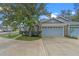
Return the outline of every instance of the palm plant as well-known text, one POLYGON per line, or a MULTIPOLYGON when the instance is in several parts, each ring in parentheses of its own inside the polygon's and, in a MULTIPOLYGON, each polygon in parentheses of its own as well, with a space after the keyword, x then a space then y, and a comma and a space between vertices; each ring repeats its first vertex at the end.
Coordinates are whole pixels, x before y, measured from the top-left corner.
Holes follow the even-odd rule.
MULTIPOLYGON (((0 6, 4 9, 1 11, 5 14, 5 18, 9 19, 7 21, 8 25, 10 25, 11 27, 12 22, 16 21, 18 26, 20 23, 25 23, 29 26, 29 30, 28 33, 29 31, 29 35, 30 37, 33 30, 34 30, 34 26, 39 23, 39 16, 48 14, 48 13, 45 7, 46 7, 46 4, 42 3, 33 3, 29 4, 23 3, 24 4, 21 3, 17 4, 0 4, 0 6)), ((4 22, 5 24, 5 21, 4 22)))

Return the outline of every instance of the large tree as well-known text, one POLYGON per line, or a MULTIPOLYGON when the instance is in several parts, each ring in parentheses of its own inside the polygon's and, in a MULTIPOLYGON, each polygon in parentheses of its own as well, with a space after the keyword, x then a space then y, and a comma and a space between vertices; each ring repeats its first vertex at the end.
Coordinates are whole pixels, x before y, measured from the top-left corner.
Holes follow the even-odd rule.
POLYGON ((0 4, 0 7, 2 7, 2 11, 0 12, 3 12, 5 16, 4 15, 5 19, 6 19, 8 20, 4 20, 5 25, 6 23, 8 23, 6 24, 11 26, 13 23, 14 22, 16 21, 17 24, 24 23, 26 23, 29 27, 29 35, 32 31, 34 26, 35 25, 39 23, 39 16, 48 14, 48 13, 45 7, 47 5, 43 3, 28 3, 30 4, 26 3, 28 4, 24 3, 23 4, 21 3, 17 4, 0 4))

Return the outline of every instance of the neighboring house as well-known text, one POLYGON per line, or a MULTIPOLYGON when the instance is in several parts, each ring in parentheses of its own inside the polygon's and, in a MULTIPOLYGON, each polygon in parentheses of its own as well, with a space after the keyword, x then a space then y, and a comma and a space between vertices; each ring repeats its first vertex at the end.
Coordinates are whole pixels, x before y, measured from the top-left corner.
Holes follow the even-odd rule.
POLYGON ((8 26, 2 26, 2 31, 5 32, 11 32, 12 31, 12 27, 8 26))
POLYGON ((41 22, 41 29, 42 31, 41 36, 44 37, 58 37, 71 36, 79 36, 79 22, 75 22, 73 21, 60 16, 56 17, 58 18, 52 18, 48 20, 41 22))
MULTIPOLYGON (((21 23, 18 27, 19 28, 19 32, 24 35, 29 35, 29 26, 28 26, 25 24, 21 23)), ((31 35, 40 35, 40 26, 41 28, 40 24, 36 24, 35 26, 34 24, 31 35)))
POLYGON ((12 27, 10 26, 4 26, 1 22, 0 27, 0 32, 9 32, 13 31, 12 27))

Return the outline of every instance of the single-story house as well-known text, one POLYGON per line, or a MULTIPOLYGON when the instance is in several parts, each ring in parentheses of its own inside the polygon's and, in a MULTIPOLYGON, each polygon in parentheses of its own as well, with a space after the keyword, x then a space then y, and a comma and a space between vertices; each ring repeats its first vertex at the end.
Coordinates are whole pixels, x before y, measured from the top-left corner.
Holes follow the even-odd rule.
POLYGON ((52 18, 45 21, 41 22, 41 29, 42 31, 41 36, 44 37, 60 37, 69 36, 73 36, 76 37, 74 36, 78 37, 79 35, 79 22, 76 22, 69 19, 64 18, 66 17, 59 16, 56 18, 52 18))
POLYGON ((13 30, 11 26, 2 26, 1 28, 2 32, 11 32, 13 30))

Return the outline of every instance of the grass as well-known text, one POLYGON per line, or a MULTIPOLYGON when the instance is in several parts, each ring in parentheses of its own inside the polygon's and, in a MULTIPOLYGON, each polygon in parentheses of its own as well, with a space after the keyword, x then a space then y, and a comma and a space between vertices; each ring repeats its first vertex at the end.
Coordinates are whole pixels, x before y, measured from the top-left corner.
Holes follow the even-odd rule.
POLYGON ((0 37, 13 39, 26 41, 31 41, 40 39, 42 37, 35 36, 31 37, 27 36, 23 36, 21 35, 17 32, 16 34, 16 32, 14 33, 2 34, 0 34, 0 37))
POLYGON ((14 38, 18 36, 20 34, 17 33, 15 34, 1 34, 0 37, 9 38, 14 38))
POLYGON ((20 37, 16 38, 16 40, 20 40, 27 41, 32 41, 40 39, 42 37, 35 37, 23 36, 21 35, 20 37))

